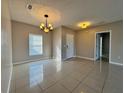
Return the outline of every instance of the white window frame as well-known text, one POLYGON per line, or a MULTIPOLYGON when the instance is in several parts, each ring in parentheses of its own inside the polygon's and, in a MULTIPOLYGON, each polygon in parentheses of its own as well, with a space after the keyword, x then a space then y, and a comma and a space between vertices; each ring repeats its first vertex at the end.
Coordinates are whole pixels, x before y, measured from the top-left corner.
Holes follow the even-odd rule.
POLYGON ((29 44, 28 49, 29 47, 28 51, 29 49, 29 56, 38 56, 43 55, 43 39, 43 35, 39 34, 41 35, 37 34, 35 34, 29 33, 29 42, 28 40, 29 44), (39 36, 41 36, 42 38, 42 53, 40 54, 31 54, 30 49, 30 35, 39 36))

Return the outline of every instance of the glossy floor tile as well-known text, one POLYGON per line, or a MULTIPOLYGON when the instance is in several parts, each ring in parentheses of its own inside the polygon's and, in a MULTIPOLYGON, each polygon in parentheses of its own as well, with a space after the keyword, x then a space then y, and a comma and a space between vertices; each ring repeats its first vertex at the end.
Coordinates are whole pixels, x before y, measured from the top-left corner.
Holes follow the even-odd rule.
POLYGON ((57 61, 52 59, 50 60, 45 60, 34 62, 24 64, 16 65, 13 68, 13 73, 10 93, 122 93, 123 91, 123 67, 121 66, 112 65, 107 62, 102 62, 102 64, 101 73, 100 71, 99 62, 95 62, 87 60, 77 58, 73 58, 65 61, 57 61))

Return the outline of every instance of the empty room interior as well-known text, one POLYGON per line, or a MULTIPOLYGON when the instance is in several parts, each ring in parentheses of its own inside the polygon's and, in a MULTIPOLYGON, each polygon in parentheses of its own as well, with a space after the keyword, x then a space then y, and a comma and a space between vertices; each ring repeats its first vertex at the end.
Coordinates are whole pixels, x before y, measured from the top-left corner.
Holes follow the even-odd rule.
POLYGON ((123 0, 1 0, 1 92, 4 93, 123 93, 123 0))

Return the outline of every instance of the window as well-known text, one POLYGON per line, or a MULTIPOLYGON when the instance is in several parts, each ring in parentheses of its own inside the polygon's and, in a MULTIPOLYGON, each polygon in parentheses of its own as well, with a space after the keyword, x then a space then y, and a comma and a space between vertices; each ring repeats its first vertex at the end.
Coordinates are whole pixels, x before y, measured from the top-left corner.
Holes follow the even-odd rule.
POLYGON ((30 56, 37 55, 42 55, 43 53, 43 44, 42 35, 29 34, 29 54, 30 56))

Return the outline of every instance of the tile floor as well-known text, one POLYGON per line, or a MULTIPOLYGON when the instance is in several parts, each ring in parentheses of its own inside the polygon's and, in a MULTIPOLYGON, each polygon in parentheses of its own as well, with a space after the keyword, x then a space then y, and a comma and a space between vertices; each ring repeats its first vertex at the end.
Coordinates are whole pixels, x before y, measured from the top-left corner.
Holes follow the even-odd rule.
POLYGON ((10 93, 122 93, 123 91, 123 67, 119 66, 111 65, 106 62, 103 62, 102 65, 102 70, 100 73, 99 62, 94 62, 82 59, 74 58, 66 61, 64 61, 63 62, 52 60, 45 60, 29 63, 18 65, 14 66, 13 71, 12 81, 11 85, 11 89, 10 93))

